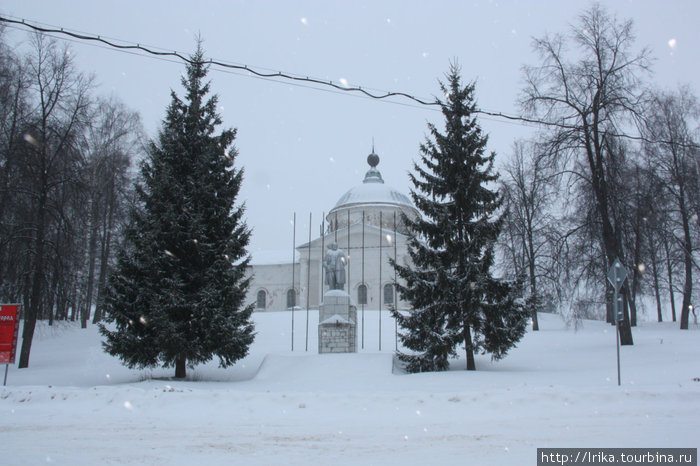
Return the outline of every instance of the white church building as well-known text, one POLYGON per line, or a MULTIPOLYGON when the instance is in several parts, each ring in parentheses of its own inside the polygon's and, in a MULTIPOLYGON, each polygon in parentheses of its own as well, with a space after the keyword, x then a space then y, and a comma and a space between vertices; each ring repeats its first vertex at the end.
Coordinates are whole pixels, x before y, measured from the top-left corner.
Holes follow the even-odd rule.
POLYGON ((253 253, 251 264, 252 281, 248 293, 247 302, 255 302, 255 311, 282 311, 295 309, 318 309, 324 292, 329 288, 325 283, 322 262, 328 248, 335 242, 347 255, 345 292, 349 294, 358 309, 407 309, 407 303, 400 301, 394 285, 397 277, 389 260, 394 259, 400 264, 406 264, 409 260, 407 252, 407 230, 402 219, 402 214, 415 219, 420 214, 406 195, 385 184, 381 174, 377 167, 380 158, 373 151, 366 159, 370 166, 361 184, 354 187, 341 196, 325 218, 325 234, 297 247, 294 260, 290 251, 288 261, 268 256, 264 253, 253 253))

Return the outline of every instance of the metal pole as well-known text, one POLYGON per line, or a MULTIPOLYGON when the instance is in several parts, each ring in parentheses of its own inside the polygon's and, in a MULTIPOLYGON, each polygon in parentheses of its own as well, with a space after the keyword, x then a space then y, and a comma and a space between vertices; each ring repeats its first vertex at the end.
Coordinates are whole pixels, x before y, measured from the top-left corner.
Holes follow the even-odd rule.
POLYGON ((622 385, 621 384, 620 356, 620 315, 622 312, 622 299, 617 290, 616 291, 615 297, 616 299, 615 319, 616 321, 616 340, 617 360, 617 364, 618 386, 622 385))
POLYGON ((293 239, 292 276, 292 287, 293 299, 292 308, 291 347, 291 351, 294 351, 294 315, 296 304, 296 299, 295 266, 295 247, 296 241, 295 237, 296 233, 296 212, 294 212, 293 223, 293 239))
POLYGON ((308 351, 308 340, 309 318, 309 312, 310 290, 311 254, 311 230, 312 218, 312 214, 310 211, 309 220, 309 235, 308 250, 307 285, 307 292, 306 315, 306 344, 305 351, 308 351))
POLYGON ((623 315, 622 298, 620 294, 620 290, 627 276, 627 271, 623 268, 619 258, 616 258, 608 271, 607 277, 609 282, 613 285, 615 291, 614 296, 614 300, 612 308, 615 327, 616 327, 616 346, 617 360, 618 386, 621 386, 620 353, 620 345, 621 341, 620 336, 620 323, 624 317, 623 315))
POLYGON ((348 296, 351 292, 350 269, 350 211, 348 208, 347 214, 348 212, 347 219, 347 255, 346 253, 347 261, 347 274, 348 296))
MULTIPOLYGON (((321 234, 321 238, 322 242, 321 247, 321 254, 320 256, 321 264, 323 264, 323 260, 325 251, 325 212, 322 213, 321 234)), ((325 273, 323 266, 322 266, 320 276, 321 274, 320 281, 320 291, 319 302, 323 301, 322 300, 324 287, 325 273)), ((320 307, 319 310, 320 313, 320 307)))
POLYGON ((382 309, 382 249, 382 238, 383 232, 382 217, 382 213, 380 210, 380 221, 379 250, 379 287, 378 291, 379 295, 379 309, 378 313, 379 317, 379 351, 383 350, 381 344, 382 342, 382 321, 381 317, 382 309))
POLYGON ((361 330, 362 338, 361 348, 364 349, 364 323, 365 315, 364 311, 365 306, 365 302, 367 298, 367 287, 365 283, 365 276, 364 272, 365 260, 365 213, 363 209, 362 214, 362 254, 361 265, 361 282, 365 290, 364 299, 361 305, 362 321, 361 330))
MULTIPOLYGON (((394 249, 394 263, 397 264, 397 231, 396 214, 396 210, 393 213, 394 239, 393 237, 394 249)), ((398 312, 397 289, 396 290, 397 276, 397 272, 394 266, 394 282, 393 286, 394 296, 394 312, 398 312)), ((395 351, 398 351, 398 325, 396 317, 394 317, 395 327, 395 351)))
POLYGON ((5 370, 3 386, 6 386, 7 376, 8 376, 9 364, 6 364, 6 368, 5 370))

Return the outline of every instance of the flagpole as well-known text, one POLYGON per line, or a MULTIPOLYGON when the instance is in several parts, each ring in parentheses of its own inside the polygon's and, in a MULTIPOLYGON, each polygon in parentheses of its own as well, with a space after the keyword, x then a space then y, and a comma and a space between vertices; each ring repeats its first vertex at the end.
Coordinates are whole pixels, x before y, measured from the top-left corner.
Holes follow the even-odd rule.
POLYGON ((361 276, 362 284, 365 290, 364 299, 361 305, 362 321, 361 331, 362 335, 362 343, 361 348, 364 349, 364 333, 365 307, 365 303, 367 300, 367 287, 365 283, 365 276, 364 272, 365 262, 365 213, 363 209, 362 214, 362 243, 361 276))
POLYGON ((291 351, 294 351, 294 315, 296 304, 297 299, 296 298, 295 275, 295 260, 296 228, 296 212, 294 212, 293 223, 293 230, 292 269, 292 286, 293 300, 292 305, 291 338, 291 351))
POLYGON ((346 253, 347 259, 347 268, 348 272, 347 273, 348 295, 352 294, 351 293, 350 267, 350 254, 351 256, 350 249, 350 211, 348 208, 347 215, 347 255, 346 253))
POLYGON ((311 267, 311 230, 312 218, 312 214, 310 211, 309 218, 309 235, 308 250, 307 285, 307 291, 306 314, 306 344, 305 351, 308 351, 308 340, 309 318, 310 285, 311 267))
POLYGON ((379 226, 380 226, 379 245, 379 286, 378 290, 379 298, 379 312, 378 310, 379 320, 378 325, 379 331, 379 351, 383 350, 382 349, 382 321, 381 317, 382 307, 382 244, 383 226, 382 211, 380 211, 379 226))
MULTIPOLYGON (((394 236, 393 240, 394 246, 394 264, 397 265, 397 231, 396 214, 395 210, 393 214, 394 228, 394 236)), ((396 267, 394 267, 394 282, 393 286, 394 298, 394 312, 398 314, 398 300, 396 282, 397 284, 397 274, 396 267)), ((395 351, 398 351, 398 323, 396 318, 394 315, 395 329, 395 351)))
MULTIPOLYGON (((325 212, 326 211, 322 212, 321 235, 321 253, 320 257, 321 263, 323 265, 324 256, 325 252, 325 212)), ((322 300, 324 288, 325 272, 323 266, 322 266, 320 276, 320 289, 319 304, 322 300)), ((320 306, 319 311, 320 313, 320 306)))

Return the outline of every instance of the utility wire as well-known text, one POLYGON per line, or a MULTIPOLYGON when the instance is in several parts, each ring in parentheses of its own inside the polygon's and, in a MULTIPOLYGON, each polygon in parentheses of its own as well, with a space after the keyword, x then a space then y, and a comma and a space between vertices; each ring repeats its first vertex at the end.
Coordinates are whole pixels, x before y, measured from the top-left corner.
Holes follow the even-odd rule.
MULTIPOLYGON (((255 76, 263 78, 280 78, 300 82, 307 82, 318 85, 329 86, 339 91, 361 93, 368 97, 381 100, 393 97, 403 97, 422 105, 431 106, 439 106, 440 104, 437 100, 431 101, 419 98, 403 92, 395 92, 373 93, 364 88, 347 86, 327 80, 323 80, 306 76, 300 76, 282 72, 265 72, 244 64, 234 64, 208 58, 204 63, 230 69, 243 70, 255 76)), ((154 56, 163 57, 174 57, 189 64, 193 64, 192 60, 177 51, 161 51, 138 44, 128 43, 121 44, 103 37, 70 31, 63 28, 55 28, 45 27, 30 23, 25 20, 16 20, 0 16, 0 22, 21 25, 43 33, 59 34, 82 40, 98 42, 122 50, 139 50, 154 56)))
MULTIPOLYGON (((330 87, 338 91, 350 93, 358 93, 373 99, 381 100, 393 97, 400 97, 408 99, 423 106, 440 107, 441 103, 437 99, 431 100, 416 97, 407 93, 394 91, 382 91, 378 93, 370 92, 367 87, 352 87, 326 80, 282 72, 265 72, 253 67, 243 64, 228 63, 218 60, 208 59, 204 63, 228 69, 241 70, 251 74, 256 77, 268 79, 280 78, 297 82, 305 82, 330 87)), ((100 43, 119 50, 128 51, 138 50, 156 57, 173 57, 189 64, 193 64, 192 60, 180 52, 175 51, 157 50, 153 47, 148 47, 136 42, 136 44, 121 40, 117 43, 114 39, 106 38, 101 36, 71 31, 61 28, 42 26, 28 22, 23 19, 16 19, 0 16, 0 22, 23 26, 42 33, 64 35, 76 39, 100 43)), ((492 112, 481 109, 475 109, 475 113, 515 121, 539 125, 548 123, 539 120, 518 116, 513 116, 497 112, 492 112)), ((573 130, 573 126, 555 124, 573 130)))
MULTIPOLYGON (((265 72, 259 67, 255 68, 244 64, 229 63, 218 60, 208 59, 204 63, 231 70, 245 71, 254 77, 267 80, 274 80, 278 78, 293 81, 304 88, 303 83, 308 83, 332 88, 335 92, 342 93, 359 94, 368 98, 379 100, 384 100, 393 97, 405 98, 419 105, 434 108, 441 107, 442 103, 436 99, 432 100, 417 97, 407 93, 395 91, 370 92, 367 87, 353 87, 327 80, 281 72, 265 72)), ((181 53, 176 51, 157 50, 153 47, 131 43, 118 39, 107 38, 102 36, 72 31, 61 28, 42 26, 18 19, 0 16, 0 22, 23 26, 42 33, 63 35, 74 39, 99 43, 125 52, 141 51, 155 57, 167 60, 172 57, 189 64, 194 64, 193 60, 181 53)), ((547 121, 475 108, 474 113, 521 124, 554 127, 569 130, 577 130, 579 127, 558 122, 547 121)), ((606 132, 610 136, 654 144, 671 144, 667 141, 651 140, 643 136, 635 136, 606 132)), ((694 149, 700 149, 696 144, 675 144, 694 149)))

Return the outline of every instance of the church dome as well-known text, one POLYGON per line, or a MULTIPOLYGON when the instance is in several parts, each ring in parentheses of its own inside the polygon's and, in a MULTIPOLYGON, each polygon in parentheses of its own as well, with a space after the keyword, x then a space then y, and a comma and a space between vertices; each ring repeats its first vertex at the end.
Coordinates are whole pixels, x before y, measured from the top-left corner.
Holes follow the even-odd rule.
POLYGON ((370 169, 366 172, 363 183, 350 189, 340 197, 331 212, 338 210, 361 206, 392 206, 409 208, 411 210, 415 210, 408 196, 385 184, 380 172, 376 167, 379 163, 379 156, 373 152, 367 158, 370 169))
POLYGON ((377 167, 380 160, 374 149, 367 159, 370 168, 366 173, 362 184, 353 187, 340 197, 335 205, 326 218, 329 223, 329 232, 344 228, 349 224, 363 224, 390 229, 395 228, 404 234, 407 230, 403 224, 402 213, 411 218, 415 218, 419 215, 408 196, 385 184, 381 174, 377 167))

